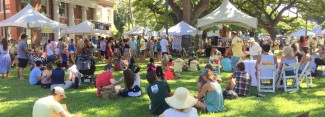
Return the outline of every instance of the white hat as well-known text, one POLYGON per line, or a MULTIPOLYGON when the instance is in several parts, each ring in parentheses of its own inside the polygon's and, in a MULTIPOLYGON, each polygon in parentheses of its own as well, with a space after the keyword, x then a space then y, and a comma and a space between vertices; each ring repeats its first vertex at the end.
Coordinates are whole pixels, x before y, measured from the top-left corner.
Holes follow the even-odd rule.
POLYGON ((250 37, 248 41, 249 42, 255 42, 255 39, 252 37, 250 37))
POLYGON ((66 98, 68 97, 65 96, 65 92, 63 88, 58 86, 57 86, 53 88, 53 92, 56 94, 63 95, 65 99, 66 98))
POLYGON ((180 87, 176 89, 174 95, 171 97, 165 98, 166 103, 171 107, 175 109, 185 109, 189 108, 193 106, 197 103, 198 99, 194 98, 187 89, 183 87, 180 87))

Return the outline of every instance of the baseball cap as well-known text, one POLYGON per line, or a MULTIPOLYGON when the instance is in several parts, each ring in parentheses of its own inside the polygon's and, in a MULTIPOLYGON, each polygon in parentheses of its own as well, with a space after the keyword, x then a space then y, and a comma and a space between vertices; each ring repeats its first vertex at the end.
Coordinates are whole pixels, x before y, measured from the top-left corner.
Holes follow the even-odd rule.
POLYGON ((53 90, 54 93, 59 95, 63 95, 65 99, 66 98, 68 97, 65 96, 65 92, 64 89, 62 87, 56 86, 58 87, 54 87, 53 90))
POLYGON ((23 39, 27 38, 28 35, 24 34, 22 34, 21 37, 21 39, 23 39))

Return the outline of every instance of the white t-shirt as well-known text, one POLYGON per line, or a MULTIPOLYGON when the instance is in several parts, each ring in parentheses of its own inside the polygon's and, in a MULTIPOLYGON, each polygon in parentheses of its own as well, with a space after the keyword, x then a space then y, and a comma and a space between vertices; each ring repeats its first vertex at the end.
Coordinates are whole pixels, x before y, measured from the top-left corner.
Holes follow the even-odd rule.
POLYGON ((192 107, 188 109, 184 111, 186 112, 181 112, 176 110, 172 108, 170 108, 164 111, 163 113, 164 117, 198 117, 197 109, 193 108, 194 107, 192 107))
POLYGON ((166 39, 162 39, 160 42, 160 44, 162 52, 167 52, 167 50, 168 49, 165 47, 169 45, 167 40, 166 39))
POLYGON ((250 46, 249 53, 251 55, 258 55, 260 51, 261 53, 262 49, 259 44, 255 42, 255 43, 251 48, 250 46))
POLYGON ((52 44, 50 43, 46 45, 47 56, 53 55, 54 54, 51 48, 52 44))
MULTIPOLYGON (((140 87, 140 77, 138 73, 136 74, 135 75, 135 80, 131 88, 135 88, 133 87, 138 86, 140 87)), ((141 95, 141 91, 137 92, 128 92, 128 95, 132 97, 140 96, 141 95)))
POLYGON ((51 96, 44 97, 40 99, 37 100, 34 105, 33 108, 32 116, 35 117, 52 117, 52 116, 61 112, 65 110, 64 109, 60 103, 54 100, 54 98, 51 94, 51 96))
POLYGON ((67 75, 72 74, 71 78, 74 79, 78 74, 77 66, 75 65, 72 66, 67 69, 67 74, 69 74, 67 75))

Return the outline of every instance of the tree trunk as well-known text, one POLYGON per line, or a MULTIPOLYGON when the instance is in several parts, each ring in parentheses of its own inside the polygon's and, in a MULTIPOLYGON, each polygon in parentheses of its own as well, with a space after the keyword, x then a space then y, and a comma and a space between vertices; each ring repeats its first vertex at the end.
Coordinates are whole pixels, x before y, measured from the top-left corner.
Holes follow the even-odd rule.
POLYGON ((182 18, 184 22, 189 23, 191 23, 191 15, 192 11, 191 13, 192 10, 191 5, 191 1, 189 0, 182 0, 183 10, 183 18, 182 18))
POLYGON ((269 34, 271 39, 272 39, 273 43, 276 38, 276 33, 277 35, 276 31, 274 27, 264 27, 269 34))

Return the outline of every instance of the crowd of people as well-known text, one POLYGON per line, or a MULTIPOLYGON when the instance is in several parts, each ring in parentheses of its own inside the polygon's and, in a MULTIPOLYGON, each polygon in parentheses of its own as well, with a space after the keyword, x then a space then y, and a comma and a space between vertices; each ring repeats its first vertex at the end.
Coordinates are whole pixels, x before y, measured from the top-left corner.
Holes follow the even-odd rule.
MULTIPOLYGON (((29 75, 29 81, 30 85, 39 85, 43 88, 49 88, 52 92, 51 96, 42 98, 35 102, 33 110, 33 116, 41 116, 57 114, 62 116, 71 114, 67 110, 66 106, 62 106, 59 102, 65 98, 64 90, 79 85, 79 78, 81 74, 78 69, 76 63, 76 58, 83 54, 91 55, 92 57, 97 58, 98 62, 108 64, 104 67, 104 71, 96 76, 96 82, 97 96, 101 98, 103 94, 102 90, 106 88, 115 90, 116 94, 125 97, 137 97, 142 95, 140 72, 142 70, 136 62, 140 62, 144 63, 146 58, 150 58, 147 66, 145 70, 147 71, 146 78, 149 84, 145 90, 150 99, 149 109, 153 115, 166 116, 198 116, 197 110, 208 112, 220 112, 225 110, 224 103, 224 99, 227 99, 228 94, 233 93, 230 95, 250 96, 251 77, 245 70, 245 64, 242 62, 243 56, 250 55, 252 60, 257 60, 256 65, 256 70, 258 65, 275 65, 281 69, 283 65, 287 65, 295 63, 300 63, 299 73, 301 72, 307 62, 314 61, 316 66, 325 65, 325 48, 324 43, 317 43, 317 39, 311 43, 312 47, 308 47, 307 43, 308 37, 301 37, 297 44, 288 40, 283 48, 280 63, 272 50, 278 50, 282 47, 280 42, 269 43, 269 40, 266 41, 256 42, 254 38, 250 38, 247 42, 249 43, 249 52, 243 40, 238 37, 237 33, 233 32, 231 46, 223 55, 217 50, 213 51, 210 55, 208 63, 203 69, 197 80, 197 95, 194 96, 190 94, 189 90, 183 87, 178 87, 173 94, 167 80, 172 80, 176 78, 182 78, 181 74, 185 71, 195 72, 201 71, 199 58, 190 53, 187 60, 178 55, 171 56, 170 40, 167 37, 157 40, 153 37, 147 40, 140 36, 137 38, 131 37, 124 39, 115 39, 111 37, 95 37, 91 39, 68 39, 50 40, 42 47, 29 49, 26 42, 27 35, 22 34, 20 41, 16 44, 11 40, 2 39, 0 47, 0 61, 7 61, 0 64, 0 72, 3 78, 6 73, 8 78, 11 67, 18 66, 18 79, 23 80, 23 70, 28 64, 32 64, 29 75), (228 82, 225 88, 221 88, 222 79, 214 72, 220 70, 229 72, 234 71, 228 78, 228 82), (115 80, 113 73, 115 71, 123 71, 123 75, 120 79, 115 80), (311 55, 318 55, 313 61, 311 55), (123 82, 124 88, 118 85, 123 82), (38 112, 42 110, 46 112, 38 112)), ((294 74, 292 69, 285 70, 286 74, 294 74)), ((269 71, 265 70, 260 73, 268 75, 269 71)))

